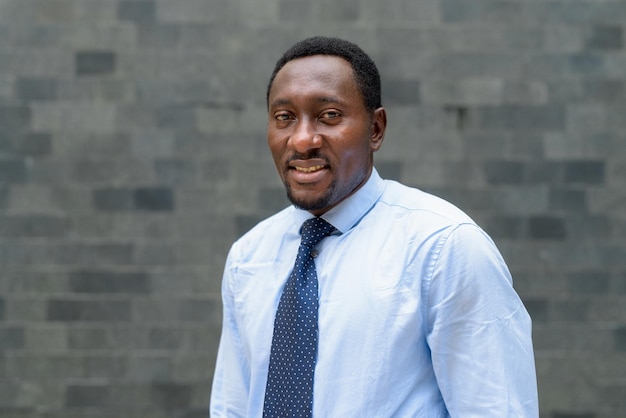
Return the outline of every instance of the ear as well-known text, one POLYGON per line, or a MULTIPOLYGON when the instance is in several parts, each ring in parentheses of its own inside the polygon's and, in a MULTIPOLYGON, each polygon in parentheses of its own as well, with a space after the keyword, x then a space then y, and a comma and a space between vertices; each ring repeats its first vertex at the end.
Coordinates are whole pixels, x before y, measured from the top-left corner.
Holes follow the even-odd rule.
POLYGON ((386 112, 382 106, 374 110, 372 119, 371 144, 372 152, 375 152, 379 150, 383 142, 387 123, 386 112))

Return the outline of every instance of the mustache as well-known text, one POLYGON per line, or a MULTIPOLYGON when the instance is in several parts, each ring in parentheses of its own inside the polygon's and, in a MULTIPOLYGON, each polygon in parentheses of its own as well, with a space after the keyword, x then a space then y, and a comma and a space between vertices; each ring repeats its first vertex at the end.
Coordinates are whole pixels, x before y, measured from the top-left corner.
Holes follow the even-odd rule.
POLYGON ((325 163, 329 164, 328 157, 318 150, 313 150, 310 152, 304 153, 294 152, 287 157, 286 162, 288 165, 291 161, 298 160, 305 160, 314 158, 323 160, 325 163))

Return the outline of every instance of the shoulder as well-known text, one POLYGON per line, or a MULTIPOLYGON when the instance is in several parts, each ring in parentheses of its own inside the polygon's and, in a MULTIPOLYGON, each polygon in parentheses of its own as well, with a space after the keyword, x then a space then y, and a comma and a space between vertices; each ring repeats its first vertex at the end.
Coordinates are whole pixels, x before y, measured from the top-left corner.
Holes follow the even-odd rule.
POLYGON ((474 224, 474 221, 463 211, 453 204, 439 197, 416 188, 407 186, 392 180, 385 180, 386 187, 384 192, 379 200, 378 204, 382 209, 396 213, 396 216, 402 215, 405 217, 418 219, 423 224, 429 224, 440 226, 456 226, 462 224, 474 224))

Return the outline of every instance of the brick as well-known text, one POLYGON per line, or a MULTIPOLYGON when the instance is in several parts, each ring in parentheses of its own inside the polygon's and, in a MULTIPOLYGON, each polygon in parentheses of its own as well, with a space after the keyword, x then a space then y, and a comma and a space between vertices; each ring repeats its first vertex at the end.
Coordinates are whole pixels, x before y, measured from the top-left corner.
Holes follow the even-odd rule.
POLYGON ((557 321, 561 321, 584 322, 589 320, 589 303, 585 300, 557 300, 552 303, 552 320, 557 321))
POLYGON ((149 340, 150 348, 160 350, 180 350, 184 346, 185 342, 184 337, 185 333, 181 329, 161 328, 156 328, 149 331, 149 340))
POLYGON ((0 184, 0 209, 6 209, 8 205, 10 195, 9 190, 6 189, 8 188, 2 187, 0 184))
POLYGON ((21 78, 17 80, 16 87, 16 94, 18 98, 27 101, 37 101, 56 100, 58 95, 57 93, 58 89, 56 80, 52 79, 43 79, 21 78))
POLYGON ((0 125, 2 128, 3 133, 12 133, 25 131, 29 128, 32 118, 32 113, 29 107, 25 106, 17 106, 5 105, 0 102, 0 125))
POLYGON ((170 211, 174 210, 174 194, 172 189, 168 188, 140 188, 133 191, 133 197, 134 207, 140 210, 155 211, 170 211))
POLYGON ((584 271, 586 272, 574 273, 569 274, 568 279, 568 288, 570 292, 581 294, 590 294, 607 293, 609 290, 609 277, 606 271, 584 271))
POLYGON ((126 188, 106 188, 104 189, 97 189, 93 191, 93 203, 95 208, 99 210, 111 211, 128 210, 132 209, 134 206, 134 200, 133 190, 126 188))
POLYGON ((157 179, 160 183, 168 185, 177 185, 187 183, 193 183, 196 176, 195 166, 191 163, 183 160, 176 160, 164 159, 155 161, 155 168, 157 179))
POLYGON ((472 112, 477 127, 485 129, 499 129, 525 131, 533 131, 537 130, 541 131, 562 130, 565 126, 565 112, 563 108, 558 106, 514 106, 489 107, 476 108, 472 112))
POLYGON ((128 1, 124 0, 119 2, 117 16, 122 21, 130 21, 139 23, 154 22, 156 14, 156 7, 154 1, 128 1))
MULTIPOLYGON (((182 26, 177 24, 149 24, 141 23, 138 28, 138 41, 139 45, 149 48, 174 48, 182 43, 182 26)), ((142 89, 142 93, 147 93, 147 89, 142 89)), ((147 99, 144 94, 142 94, 142 99, 147 99)), ((147 94, 153 94, 157 92, 152 91, 147 94)), ((144 2, 130 2, 133 3, 146 3, 144 2)), ((152 90, 153 86, 149 89, 152 90)))
POLYGON ((20 327, 8 326, 0 326, 0 350, 16 350, 24 348, 25 344, 24 329, 20 327))
POLYGON ((259 207, 269 213, 277 212, 283 209, 291 204, 287 198, 285 189, 281 187, 282 188, 264 188, 260 190, 259 197, 259 207))
POLYGON ((38 215, 21 215, 19 216, 0 216, 0 236, 17 237, 42 237, 55 238, 67 236, 70 226, 68 219, 62 217, 38 215))
POLYGON ((308 21, 314 17, 314 10, 315 4, 301 0, 279 0, 279 19, 283 21, 290 21, 288 22, 297 21, 304 22, 308 21))
POLYGON ((524 167, 523 163, 514 161, 489 161, 484 163, 484 171, 487 182, 491 184, 519 184, 523 182, 524 178, 524 167))
POLYGON ((97 328, 84 328, 86 327, 76 328, 74 327, 67 330, 67 345, 69 349, 86 350, 92 349, 101 350, 114 348, 112 347, 107 329, 99 327, 97 328))
POLYGON ((169 383, 156 383, 151 386, 151 399, 154 405, 157 405, 167 411, 171 411, 180 408, 185 408, 191 406, 192 398, 192 388, 189 384, 169 383))
POLYGON ((565 177, 565 181, 569 183, 602 184, 605 180, 605 163, 602 161, 572 161, 564 163, 565 177))
POLYGON ((619 50, 624 48, 624 33, 621 26, 593 26, 590 36, 585 43, 585 47, 589 49, 608 50, 619 50))
POLYGON ((111 402, 111 398, 110 394, 111 390, 108 385, 100 384, 84 384, 80 385, 76 384, 68 385, 65 397, 65 405, 69 407, 76 408, 78 407, 83 408, 87 407, 92 408, 100 408, 109 406, 111 402))
POLYGON ((420 104, 420 82, 413 80, 406 80, 392 79, 385 82, 384 98, 385 102, 391 105, 403 105, 420 104))
POLYGON ((45 156, 50 154, 52 150, 52 139, 50 134, 42 133, 32 133, 18 136, 14 144, 14 150, 21 155, 32 156, 32 157, 45 156))
POLYGON ((494 0, 482 0, 470 2, 464 2, 456 0, 445 0, 442 2, 443 18, 443 22, 469 22, 473 21, 488 22, 517 21, 520 18, 522 9, 520 5, 513 2, 506 2, 494 0))
POLYGON ((549 199, 549 208, 552 210, 561 210, 570 212, 583 213, 587 212, 587 194, 582 190, 559 188, 554 187, 550 190, 549 199))
POLYGON ((47 320, 52 321, 56 321, 75 322, 79 321, 92 322, 126 322, 131 319, 130 302, 116 300, 106 301, 97 300, 89 301, 63 300, 52 300, 47 303, 47 320))
POLYGON ((70 273, 69 278, 69 286, 71 291, 79 293, 96 294, 146 294, 150 292, 150 279, 147 273, 133 273, 104 271, 84 270, 70 273))
POLYGON ((83 76, 94 76, 109 75, 114 73, 116 68, 116 54, 111 51, 81 51, 76 53, 75 58, 75 74, 80 77, 83 76))
POLYGON ((567 233, 564 220, 560 218, 548 216, 534 216, 529 218, 528 229, 529 238, 540 239, 548 239, 563 240, 567 237, 567 233))
POLYGON ((572 216, 568 216, 566 220, 566 228, 568 232, 568 236, 572 239, 577 240, 587 240, 600 239, 605 240, 611 237, 613 232, 610 221, 606 216, 602 215, 581 215, 583 216, 576 215, 572 216))
POLYGON ((330 21, 353 22, 359 19, 362 4, 357 0, 323 0, 318 3, 319 18, 323 21, 330 21))
POLYGON ((26 182, 28 175, 25 161, 20 159, 4 159, 0 161, 0 183, 17 183, 26 182))
POLYGON ((615 349, 620 352, 626 352, 626 326, 621 326, 616 329, 615 330, 613 334, 614 338, 615 349))
POLYGON ((592 413, 588 413, 559 411, 556 411, 552 413, 551 418, 597 418, 596 414, 592 413))

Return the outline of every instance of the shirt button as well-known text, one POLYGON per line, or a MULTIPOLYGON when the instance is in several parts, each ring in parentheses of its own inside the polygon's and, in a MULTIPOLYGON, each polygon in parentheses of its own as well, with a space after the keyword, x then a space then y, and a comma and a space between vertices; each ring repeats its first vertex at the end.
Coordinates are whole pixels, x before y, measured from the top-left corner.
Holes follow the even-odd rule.
POLYGON ((318 250, 312 250, 310 255, 311 255, 312 258, 316 258, 319 254, 318 250))

